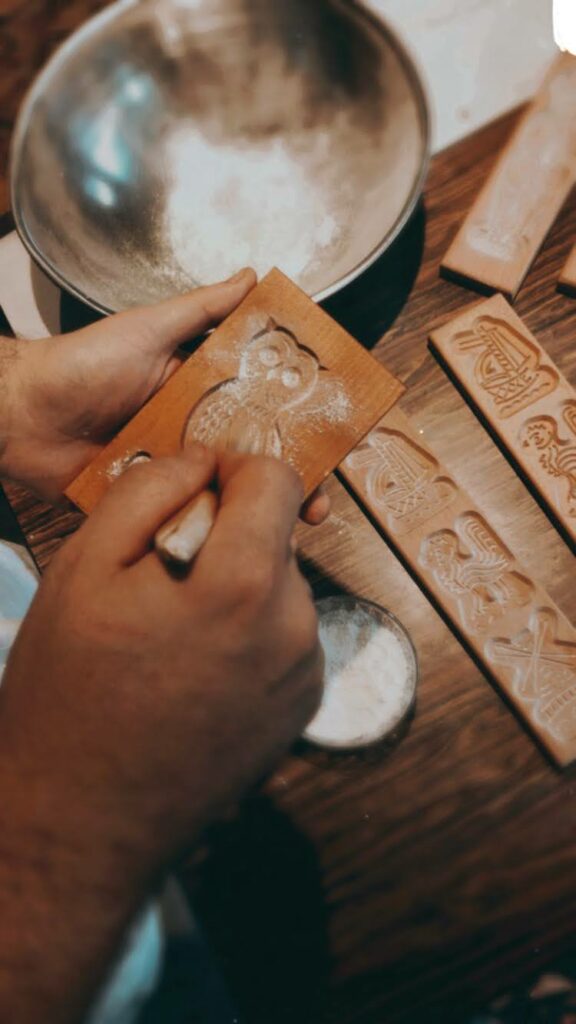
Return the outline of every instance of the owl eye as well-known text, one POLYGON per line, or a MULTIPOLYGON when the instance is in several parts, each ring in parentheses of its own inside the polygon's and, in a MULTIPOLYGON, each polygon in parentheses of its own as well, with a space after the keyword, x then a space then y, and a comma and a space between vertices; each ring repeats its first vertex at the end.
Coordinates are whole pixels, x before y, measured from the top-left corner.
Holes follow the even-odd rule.
POLYGON ((293 389, 297 387, 301 384, 302 378, 301 372, 297 369, 288 367, 282 371, 281 378, 283 384, 286 388, 293 389))
POLYGON ((275 346, 267 346, 260 351, 259 356, 260 363, 270 368, 277 366, 280 361, 280 352, 275 346))

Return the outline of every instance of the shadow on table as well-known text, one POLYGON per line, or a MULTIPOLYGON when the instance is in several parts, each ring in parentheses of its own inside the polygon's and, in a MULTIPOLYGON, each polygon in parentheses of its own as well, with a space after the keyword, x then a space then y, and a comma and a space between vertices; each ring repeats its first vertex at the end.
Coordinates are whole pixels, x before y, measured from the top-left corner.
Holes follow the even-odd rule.
POLYGON ((368 349, 372 348, 395 321, 408 299, 420 268, 425 241, 426 213, 422 200, 410 220, 390 248, 367 270, 356 280, 323 303, 324 310, 368 349))
POLYGON ((260 795, 244 804, 241 815, 235 822, 221 827, 212 834, 210 845, 210 855, 200 871, 201 883, 193 904, 212 942, 241 1020, 250 1024, 318 1024, 320 1004, 328 968, 328 947, 325 905, 320 871, 315 852, 309 841, 269 799, 260 795))
POLYGON ((62 289, 60 299, 60 315, 61 329, 62 333, 68 333, 85 327, 95 322, 104 318, 104 314, 98 312, 72 295, 62 289))

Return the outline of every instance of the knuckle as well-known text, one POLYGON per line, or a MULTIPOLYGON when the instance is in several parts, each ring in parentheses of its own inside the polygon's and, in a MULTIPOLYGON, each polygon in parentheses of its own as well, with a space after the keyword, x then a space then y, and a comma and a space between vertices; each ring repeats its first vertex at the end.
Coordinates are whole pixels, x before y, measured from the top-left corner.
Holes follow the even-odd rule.
POLYGON ((218 318, 220 311, 220 306, 214 294, 208 291, 198 296, 199 311, 204 319, 209 322, 213 322, 218 318))
POLYGON ((209 285, 196 288, 193 293, 194 307, 194 312, 197 319, 210 324, 216 322, 221 318, 222 310, 222 302, 217 290, 213 285, 209 285))

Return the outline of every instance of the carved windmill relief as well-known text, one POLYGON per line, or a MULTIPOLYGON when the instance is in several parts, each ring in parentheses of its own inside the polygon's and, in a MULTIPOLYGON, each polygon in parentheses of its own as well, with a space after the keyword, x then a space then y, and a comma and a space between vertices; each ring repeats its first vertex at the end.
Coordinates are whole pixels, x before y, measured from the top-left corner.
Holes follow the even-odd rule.
POLYGON ((562 741, 569 741, 576 738, 576 644, 559 641, 556 636, 557 630, 557 615, 551 608, 540 608, 531 616, 530 625, 511 639, 494 639, 487 642, 486 651, 489 658, 505 666, 512 674, 516 693, 524 701, 532 705, 535 718, 555 736, 562 741))

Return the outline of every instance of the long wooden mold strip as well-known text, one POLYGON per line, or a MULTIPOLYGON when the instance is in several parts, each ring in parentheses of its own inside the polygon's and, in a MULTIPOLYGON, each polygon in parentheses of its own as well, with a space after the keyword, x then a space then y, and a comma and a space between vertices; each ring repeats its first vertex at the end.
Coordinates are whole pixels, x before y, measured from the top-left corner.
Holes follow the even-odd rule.
POLYGON ((467 308, 464 312, 432 333, 431 343, 476 409, 495 433, 512 460, 531 485, 572 547, 576 542, 576 392, 545 352, 537 340, 502 296, 495 297, 467 308))
POLYGON ((441 265, 443 274, 486 291, 500 291, 512 299, 516 294, 528 270, 576 179, 576 119, 573 99, 576 94, 576 58, 565 53, 555 61, 541 89, 516 128, 448 251, 441 265))
POLYGON ((568 294, 576 296, 576 246, 575 244, 561 273, 558 285, 559 289, 568 294))
POLYGON ((343 476, 381 527, 388 539, 438 605, 558 764, 565 766, 576 758, 576 631, 544 590, 521 567, 476 506, 412 428, 408 419, 399 409, 392 409, 340 467, 343 476))

